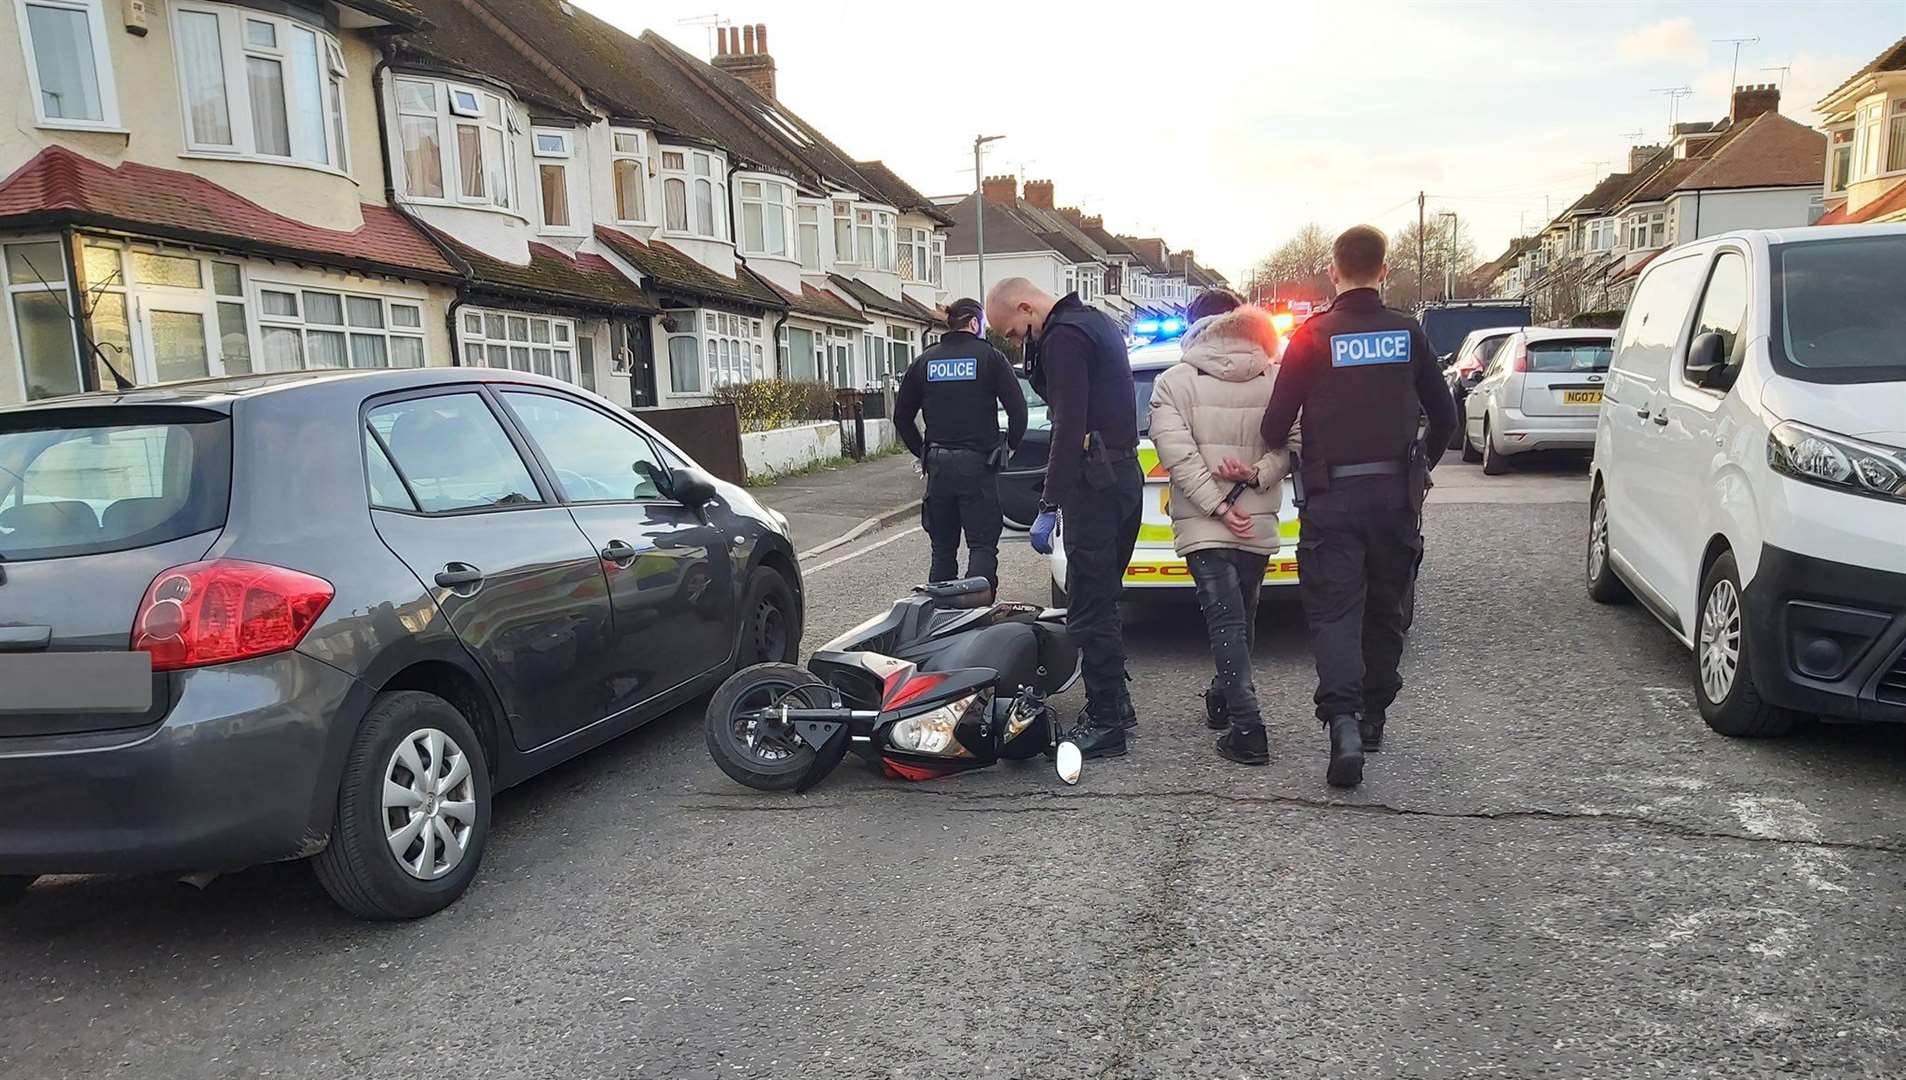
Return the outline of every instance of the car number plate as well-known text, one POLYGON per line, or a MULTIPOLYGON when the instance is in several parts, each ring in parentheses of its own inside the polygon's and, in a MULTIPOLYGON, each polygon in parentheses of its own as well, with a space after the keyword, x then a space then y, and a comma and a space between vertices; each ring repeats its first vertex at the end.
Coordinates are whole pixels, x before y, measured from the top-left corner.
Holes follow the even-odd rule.
POLYGON ((1599 405, 1602 400, 1602 390, 1570 390, 1563 392, 1563 403, 1573 405, 1599 405))
POLYGON ((150 654, 143 652, 41 652, 26 654, 0 654, 0 714, 68 713, 87 712, 118 713, 143 713, 152 706, 152 671, 150 654))

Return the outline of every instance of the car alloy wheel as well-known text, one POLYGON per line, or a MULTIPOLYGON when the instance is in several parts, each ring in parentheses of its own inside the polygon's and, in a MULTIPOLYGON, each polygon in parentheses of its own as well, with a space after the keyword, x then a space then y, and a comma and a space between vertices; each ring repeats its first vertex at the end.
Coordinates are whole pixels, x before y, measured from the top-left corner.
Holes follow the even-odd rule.
POLYGON ((400 741, 387 762, 382 802, 387 841, 394 857, 408 874, 420 880, 435 880, 453 871, 465 856, 476 821, 475 797, 470 761, 456 741, 438 728, 425 728, 413 732, 400 741))
POLYGON ((1711 702, 1724 703, 1732 690, 1739 669, 1742 631, 1741 605, 1738 591, 1731 581, 1722 579, 1715 582, 1703 606, 1699 632, 1700 675, 1703 691, 1711 702))
POLYGON ((1606 568, 1608 553, 1608 517, 1606 499, 1598 496, 1595 501, 1591 521, 1591 532, 1587 556, 1587 575, 1591 584, 1600 580, 1606 568))

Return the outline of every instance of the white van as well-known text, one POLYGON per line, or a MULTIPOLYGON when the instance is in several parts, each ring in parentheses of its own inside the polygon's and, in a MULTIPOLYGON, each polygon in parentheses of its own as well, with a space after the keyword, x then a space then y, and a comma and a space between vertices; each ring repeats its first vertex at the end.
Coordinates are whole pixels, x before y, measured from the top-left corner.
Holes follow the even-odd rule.
POLYGON ((1705 721, 1717 732, 1738 736, 1779 734, 1799 715, 1906 722, 1906 224, 1733 232, 1666 251, 1645 269, 1618 335, 1596 434, 1586 571, 1589 595, 1603 603, 1636 597, 1693 651, 1696 698, 1705 721))

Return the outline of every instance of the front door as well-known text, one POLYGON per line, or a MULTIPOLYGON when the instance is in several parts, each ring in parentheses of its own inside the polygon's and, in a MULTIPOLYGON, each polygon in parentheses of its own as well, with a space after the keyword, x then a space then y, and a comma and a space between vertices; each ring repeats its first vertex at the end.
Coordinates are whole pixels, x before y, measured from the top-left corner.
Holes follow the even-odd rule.
POLYGON ((616 638, 610 662, 611 708, 620 712, 725 665, 736 641, 736 580, 725 532, 692 510, 664 497, 656 482, 663 465, 653 446, 636 429, 597 407, 559 391, 512 387, 499 393, 597 553, 610 583, 616 638))
POLYGON ((607 678, 612 621, 609 587, 597 551, 549 489, 536 481, 524 450, 513 441, 483 391, 467 388, 384 399, 368 412, 367 453, 371 460, 375 526, 386 545, 418 576, 466 647, 488 675, 506 709, 513 740, 520 749, 532 749, 608 716, 612 710, 607 678))

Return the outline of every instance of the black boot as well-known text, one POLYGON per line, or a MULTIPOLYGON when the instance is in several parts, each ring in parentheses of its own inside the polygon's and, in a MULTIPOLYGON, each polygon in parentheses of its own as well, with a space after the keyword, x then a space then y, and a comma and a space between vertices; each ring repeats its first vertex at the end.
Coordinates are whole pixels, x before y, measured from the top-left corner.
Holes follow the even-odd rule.
POLYGON ((1359 723, 1362 750, 1367 754, 1381 751, 1386 716, 1384 710, 1373 710, 1367 712, 1360 718, 1359 723))
POLYGON ((1227 714, 1227 704, 1220 691, 1209 689, 1201 693, 1204 700, 1207 726, 1212 730, 1223 731, 1231 727, 1227 714))
POLYGON ((1120 716, 1119 727, 1129 736, 1135 737, 1137 733, 1138 721, 1133 703, 1128 691, 1121 698, 1120 716))
POLYGON ((1346 788, 1360 785, 1363 769, 1363 755, 1358 718, 1355 714, 1341 714, 1324 721, 1329 735, 1331 755, 1327 773, 1327 782, 1334 787, 1346 788))
POLYGON ((1100 722, 1093 714, 1092 708, 1089 704, 1086 709, 1082 710, 1075 725, 1064 737, 1077 745, 1084 759, 1124 755, 1127 750, 1125 729, 1117 724, 1100 722))
POLYGON ((1216 747, 1219 756, 1244 765, 1261 766, 1267 764, 1269 759, 1267 733, 1262 723, 1247 727, 1233 726, 1217 738, 1216 747))

